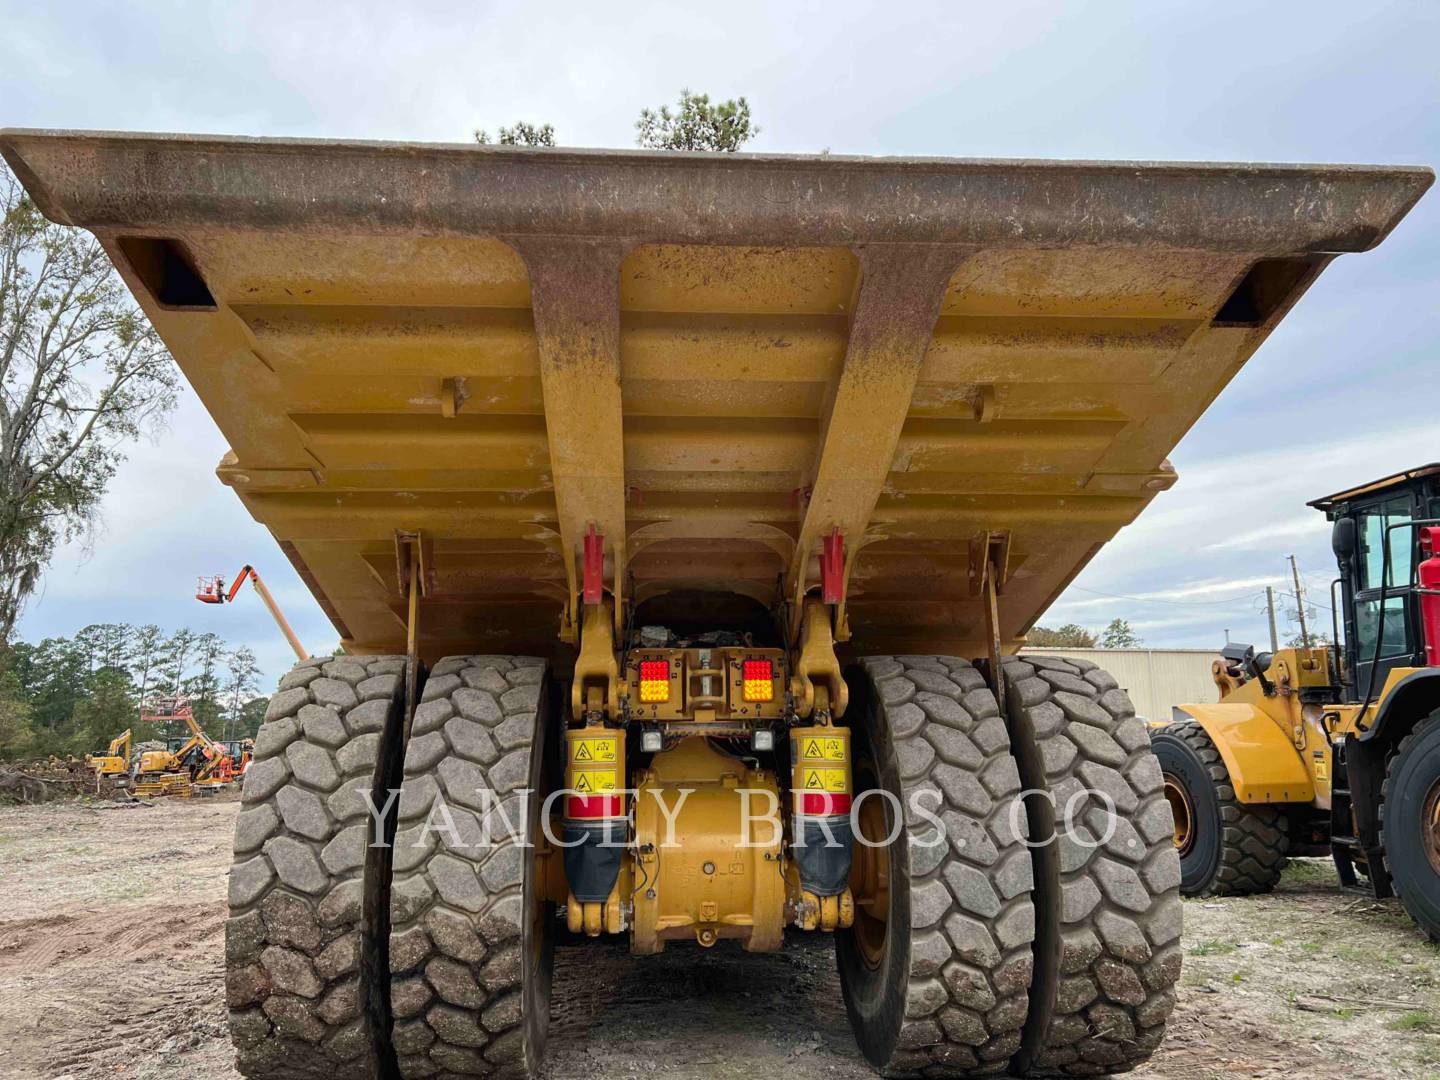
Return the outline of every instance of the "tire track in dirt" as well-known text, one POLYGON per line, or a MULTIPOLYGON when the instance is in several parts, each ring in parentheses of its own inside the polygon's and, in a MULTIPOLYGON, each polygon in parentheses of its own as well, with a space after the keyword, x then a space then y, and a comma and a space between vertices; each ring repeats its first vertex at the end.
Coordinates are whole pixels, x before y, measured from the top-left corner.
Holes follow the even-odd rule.
MULTIPOLYGON (((0 1072, 2 1080, 239 1080, 226 1030, 222 972, 225 890, 235 803, 111 813, 51 806, 0 809, 0 1072)), ((1275 1078, 1425 1077, 1440 1065, 1440 952, 1426 944, 1394 901, 1377 903, 1340 893, 1329 866, 1302 859, 1271 896, 1185 903, 1185 975, 1169 1036, 1136 1080, 1212 1080, 1216 1075, 1275 1078), (1429 1020, 1413 1030, 1400 1030, 1401 1011, 1336 1001, 1333 1013, 1299 1011, 1288 998, 1291 993, 1419 1002, 1429 1020)), ((590 943, 559 950, 546 1080, 725 1080, 774 1075, 791 1080, 856 1080, 873 1075, 858 1056, 845 1019, 830 941, 802 936, 776 955, 751 955, 737 949, 673 947, 658 957, 631 958, 624 942, 590 943)))
POLYGON ((33 971, 80 960, 89 960, 94 953, 103 953, 106 958, 123 957, 139 959, 168 951, 178 943, 223 945, 223 931, 216 926, 216 902, 180 905, 149 905, 118 912, 89 912, 46 919, 0 922, 0 973, 14 969, 33 971), (136 921, 117 930, 116 920, 136 921))

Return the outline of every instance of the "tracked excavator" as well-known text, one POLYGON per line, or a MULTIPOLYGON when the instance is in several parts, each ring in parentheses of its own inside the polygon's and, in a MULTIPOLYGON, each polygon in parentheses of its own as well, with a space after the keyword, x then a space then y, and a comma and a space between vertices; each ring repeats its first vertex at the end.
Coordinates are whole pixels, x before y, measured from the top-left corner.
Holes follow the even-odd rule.
POLYGON ((214 791, 229 785, 236 775, 236 760, 226 746, 209 737, 196 719, 189 701, 185 696, 176 694, 153 697, 142 709, 142 721, 151 724, 182 723, 190 733, 187 738, 166 748, 142 752, 135 760, 132 771, 133 794, 143 797, 178 796, 187 797, 197 791, 214 791))
POLYGON ((106 751, 101 754, 86 754, 84 763, 99 776, 120 776, 129 772, 132 749, 132 729, 127 729, 111 741, 106 751))

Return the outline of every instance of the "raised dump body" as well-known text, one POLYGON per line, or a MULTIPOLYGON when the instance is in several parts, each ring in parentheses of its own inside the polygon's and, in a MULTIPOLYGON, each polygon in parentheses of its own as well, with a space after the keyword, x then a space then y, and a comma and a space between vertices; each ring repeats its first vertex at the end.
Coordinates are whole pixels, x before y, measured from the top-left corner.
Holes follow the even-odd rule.
POLYGON ((889 1076, 1089 1074, 1133 1068, 1161 1040, 1180 969, 1180 873, 1172 814, 1146 730, 1112 677, 1085 662, 1011 655, 1037 617, 1103 544, 1176 480, 1167 453, 1334 256, 1378 244, 1434 179, 1428 169, 664 154, 6 131, 0 149, 46 215, 96 233, 232 445, 218 472, 283 546, 353 655, 303 662, 280 683, 247 773, 230 884, 227 997, 240 1070, 253 1077, 530 1075, 538 1068, 547 1031, 554 941, 626 933, 636 955, 678 947, 779 949, 788 933, 834 933, 846 1006, 864 1055, 889 1076), (487 832, 515 806, 526 811, 515 829, 487 832))
POLYGON ((847 596, 854 651, 984 652, 983 618, 969 544, 989 532, 1009 537, 999 631, 1008 651, 1091 556, 1176 478, 1165 456, 1334 255, 1376 245, 1430 182, 1429 171, 1390 168, 782 157, 10 132, 2 150, 47 216, 95 230, 232 446, 218 474, 272 532, 354 652, 404 651, 406 618, 395 572, 395 530, 415 530, 432 542, 430 609, 419 627, 422 653, 549 651, 567 606, 576 607, 584 535, 591 524, 605 537, 606 579, 640 602, 677 587, 737 592, 769 606, 817 580, 821 538, 839 529, 852 569, 847 596))

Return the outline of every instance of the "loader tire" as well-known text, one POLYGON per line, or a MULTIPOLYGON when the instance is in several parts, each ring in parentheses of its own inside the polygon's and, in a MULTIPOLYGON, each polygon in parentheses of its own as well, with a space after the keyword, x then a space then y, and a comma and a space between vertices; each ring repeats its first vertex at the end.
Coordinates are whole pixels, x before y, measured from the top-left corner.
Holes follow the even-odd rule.
POLYGON ((1174 843, 1180 856, 1182 896, 1247 895, 1269 892, 1277 883, 1286 864, 1290 842, 1289 823, 1281 807, 1245 804, 1237 799, 1227 768, 1209 735, 1194 721, 1175 721, 1156 732, 1151 741, 1164 777, 1166 796, 1176 822, 1174 843))
POLYGON ((506 829, 526 814, 529 825, 538 829, 544 792, 557 787, 549 760, 556 748, 555 697, 544 661, 525 657, 448 657, 433 668, 415 713, 406 753, 394 857, 390 950, 393 1039, 401 1077, 531 1076, 541 1060, 548 1025, 554 925, 553 906, 537 899, 536 847, 506 829), (488 845, 481 830, 487 818, 492 831, 488 845))
POLYGON ((1394 891, 1413 920, 1432 942, 1440 942, 1440 710, 1423 720, 1403 738, 1387 764, 1380 812, 1381 840, 1394 891))
POLYGON ((1034 924, 1031 859, 1025 846, 1019 775, 994 695, 968 661, 950 657, 871 657, 847 673, 852 703, 849 719, 857 748, 855 786, 860 833, 880 842, 899 825, 897 842, 882 848, 856 849, 856 864, 875 856, 888 887, 884 908, 857 904, 855 926, 837 935, 837 955, 844 1000, 857 1041, 868 1060, 886 1076, 962 1076, 1002 1074, 1019 1046, 1031 979, 1034 924), (894 823, 887 799, 863 794, 878 789, 891 794, 904 806, 903 821, 894 823))
POLYGON ((1026 790, 1036 883, 1035 973, 1022 1047, 1012 1066, 1018 1075, 1091 1075, 1126 1071, 1144 1062, 1159 1045, 1175 1001, 1174 985, 1181 974, 1179 864, 1173 842, 1173 821, 1147 731, 1112 676, 1087 661, 1025 655, 1003 661, 1003 674, 1011 738, 1026 790))
POLYGON ((259 1080, 332 1080, 337 1075, 374 1075, 386 1058, 387 1008, 375 977, 382 967, 387 866, 370 848, 374 819, 365 803, 394 782, 400 761, 404 657, 341 657, 304 660, 281 680, 256 739, 254 760, 246 772, 235 832, 226 933, 226 986, 230 1028, 240 1073, 259 1080))

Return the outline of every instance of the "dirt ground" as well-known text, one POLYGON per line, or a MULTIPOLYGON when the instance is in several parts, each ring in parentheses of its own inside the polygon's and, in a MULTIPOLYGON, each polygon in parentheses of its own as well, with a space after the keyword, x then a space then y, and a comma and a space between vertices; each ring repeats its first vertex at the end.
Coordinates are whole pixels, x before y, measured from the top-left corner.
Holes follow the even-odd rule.
MULTIPOLYGON (((225 881, 236 801, 195 799, 142 808, 49 805, 0 808, 0 1078, 235 1079, 227 1037, 221 980, 225 881)), ((1186 903, 1186 968, 1170 1036, 1150 1066, 1132 1076, 1190 1078, 1272 1077, 1297 1071, 1311 1077, 1440 1077, 1440 953, 1423 941, 1398 906, 1341 893, 1327 862, 1295 863, 1273 897, 1186 903)), ((828 941, 801 937, 782 954, 750 957, 737 949, 672 949, 660 958, 633 961, 620 945, 561 950, 557 959, 554 1021, 545 1076, 551 1080, 784 1076, 789 1080, 845 1080, 872 1076, 852 1045, 828 941)))

